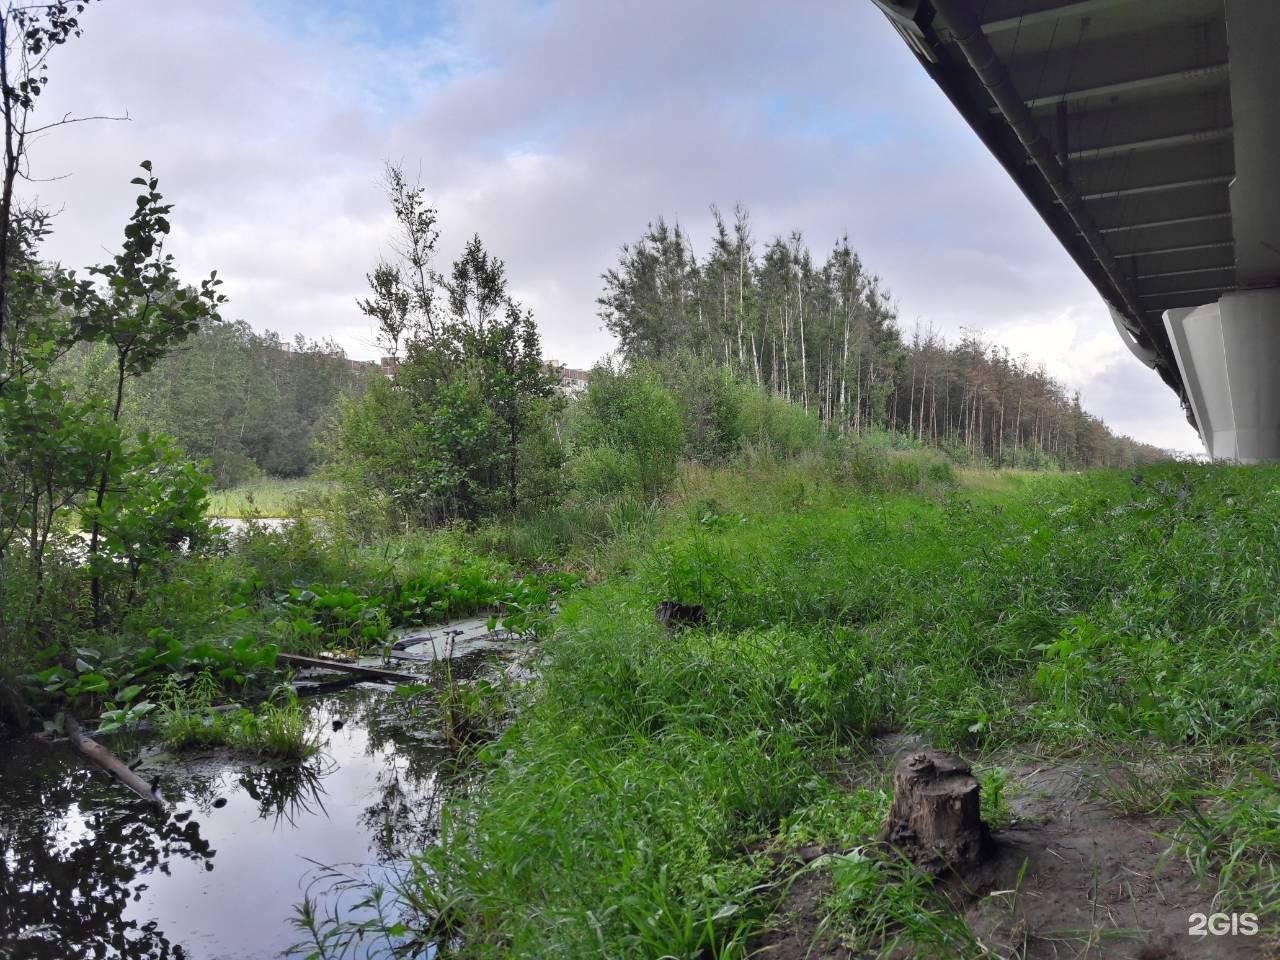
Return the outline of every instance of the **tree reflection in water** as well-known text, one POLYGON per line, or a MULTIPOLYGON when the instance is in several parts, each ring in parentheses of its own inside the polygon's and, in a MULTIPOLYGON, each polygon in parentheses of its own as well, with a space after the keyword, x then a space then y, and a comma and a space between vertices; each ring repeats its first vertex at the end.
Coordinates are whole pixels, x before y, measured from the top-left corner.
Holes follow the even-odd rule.
POLYGON ((36 958, 109 957, 179 960, 187 955, 154 923, 125 919, 126 906, 140 898, 147 885, 139 879, 156 870, 167 873, 171 858, 201 860, 210 871, 215 852, 201 836, 199 824, 188 816, 185 821, 136 799, 126 799, 118 786, 78 765, 68 749, 27 741, 13 744, 0 757, 0 941, 0 955, 36 958))
MULTIPOLYGON (((435 697, 429 692, 411 702, 384 689, 353 689, 309 703, 317 730, 330 731, 319 755, 301 764, 262 764, 224 753, 148 757, 149 776, 158 771, 162 791, 174 806, 168 811, 154 809, 82 764, 66 747, 31 740, 0 744, 0 958, 123 958, 127 960, 202 960, 233 955, 275 955, 299 938, 287 918, 303 889, 355 919, 406 912, 395 891, 400 872, 416 868, 409 856, 437 838, 441 800, 469 788, 472 771, 431 740, 435 697)), ((118 742, 112 746, 124 760, 128 754, 118 742)))

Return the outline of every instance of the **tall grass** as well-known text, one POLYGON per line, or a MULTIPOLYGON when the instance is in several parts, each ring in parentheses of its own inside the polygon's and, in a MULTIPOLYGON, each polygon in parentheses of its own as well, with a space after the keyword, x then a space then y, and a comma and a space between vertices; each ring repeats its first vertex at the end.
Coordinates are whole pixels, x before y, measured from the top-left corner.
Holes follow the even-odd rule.
POLYGON ((208 515, 215 518, 246 519, 256 517, 285 517, 300 511, 309 511, 315 508, 320 500, 333 491, 333 484, 313 477, 296 479, 262 478, 210 493, 208 515))
POLYGON ((196 675, 189 683, 184 684, 172 675, 157 693, 161 706, 158 716, 160 734, 166 744, 176 749, 223 746, 257 756, 286 760, 299 760, 311 756, 318 748, 318 730, 314 729, 295 694, 287 688, 277 691, 273 697, 252 710, 244 708, 218 712, 212 705, 220 691, 220 685, 208 672, 196 675))
MULTIPOLYGON (((888 798, 875 775, 854 791, 833 785, 831 771, 859 764, 868 736, 901 729, 970 753, 1051 747, 1096 758, 1138 750, 1215 757, 1209 774, 1179 778, 1164 806, 1184 814, 1175 849, 1221 891, 1220 902, 1261 913, 1274 933, 1280 880, 1274 752, 1280 730, 1280 667, 1275 658, 1280 575, 1280 469, 1167 466, 1144 471, 970 482, 933 462, 886 450, 785 460, 750 453, 731 470, 687 466, 665 509, 650 517, 643 536, 624 541, 607 578, 568 600, 513 727, 477 752, 481 789, 448 809, 439 845, 424 851, 405 892, 423 939, 455 938, 467 956, 744 957, 752 933, 769 925, 788 878, 762 850, 820 841, 846 852, 815 863, 833 882, 824 931, 872 953, 909 944, 924 955, 963 956, 980 952, 961 921, 913 872, 873 847, 888 798), (665 633, 655 624, 654 604, 664 598, 704 605, 706 628, 665 633)), ((989 813, 999 818, 1001 772, 989 772, 989 813)))

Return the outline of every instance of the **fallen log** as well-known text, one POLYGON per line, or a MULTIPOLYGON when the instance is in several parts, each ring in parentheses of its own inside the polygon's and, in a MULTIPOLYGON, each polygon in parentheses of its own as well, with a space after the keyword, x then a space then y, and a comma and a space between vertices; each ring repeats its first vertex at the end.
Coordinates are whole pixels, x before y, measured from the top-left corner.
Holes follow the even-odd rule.
POLYGON ((419 683, 422 678, 410 675, 382 669, 287 653, 278 653, 277 661, 298 666, 352 673, 366 679, 391 683, 419 683))
POLYGON ((131 769, 119 760, 106 748, 86 735, 80 725, 71 715, 67 714, 64 720, 64 728, 74 750, 83 758, 106 772, 141 798, 158 806, 164 807, 164 802, 156 790, 131 769))
POLYGON ((343 690, 356 683, 360 682, 362 678, 357 675, 349 674, 330 681, 294 680, 292 684, 293 691, 299 698, 323 695, 329 693, 343 690))

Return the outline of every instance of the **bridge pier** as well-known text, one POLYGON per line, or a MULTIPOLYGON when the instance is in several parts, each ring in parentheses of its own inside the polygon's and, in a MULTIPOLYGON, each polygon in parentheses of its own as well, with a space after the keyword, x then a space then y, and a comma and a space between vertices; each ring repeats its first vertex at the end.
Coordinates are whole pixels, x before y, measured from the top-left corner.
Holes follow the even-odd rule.
POLYGON ((1235 173, 1228 189, 1234 242, 1237 290, 1221 294, 1217 302, 1193 308, 1166 309, 1164 321, 1202 439, 1211 458, 1242 463, 1280 461, 1280 294, 1280 190, 1276 174, 1280 164, 1280 120, 1273 97, 1280 84, 1280 58, 1275 57, 1275 43, 1280 34, 1280 4, 1272 0, 1225 0, 1235 173))
POLYGON ((1275 376, 1280 367, 1280 287, 1225 293, 1218 302, 1193 308, 1170 309, 1164 312, 1164 321, 1202 439, 1211 458, 1245 464, 1280 461, 1280 377, 1275 376))

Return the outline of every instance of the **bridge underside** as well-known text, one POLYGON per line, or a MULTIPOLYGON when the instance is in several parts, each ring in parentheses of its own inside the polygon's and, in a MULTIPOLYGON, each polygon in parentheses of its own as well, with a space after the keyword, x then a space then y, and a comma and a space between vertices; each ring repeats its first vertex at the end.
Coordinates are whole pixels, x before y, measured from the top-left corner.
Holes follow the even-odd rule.
POLYGON ((1177 393, 1212 456, 1246 462, 1280 458, 1280 390, 1271 386, 1280 365, 1280 116, 1271 99, 1280 87, 1280 3, 1275 0, 876 0, 926 69, 1013 178, 1109 306, 1122 340, 1177 393))

